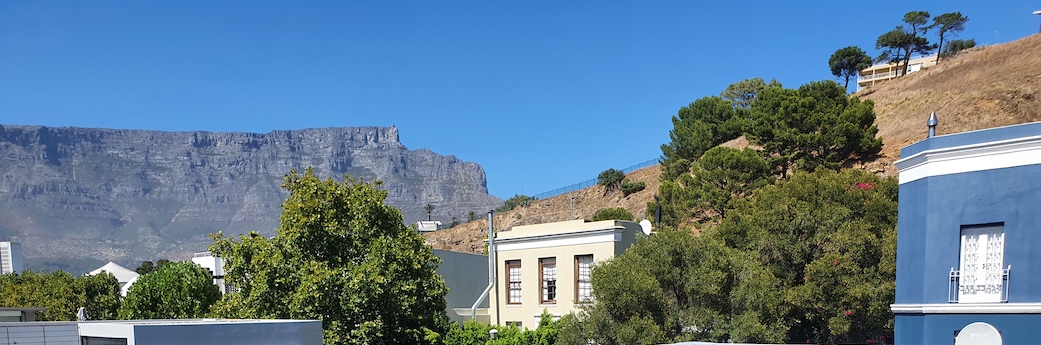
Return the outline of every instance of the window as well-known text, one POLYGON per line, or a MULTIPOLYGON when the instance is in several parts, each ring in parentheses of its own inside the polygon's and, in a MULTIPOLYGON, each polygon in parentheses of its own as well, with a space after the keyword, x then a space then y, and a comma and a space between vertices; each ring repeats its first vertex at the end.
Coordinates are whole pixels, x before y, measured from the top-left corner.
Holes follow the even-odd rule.
POLYGON ((128 342, 126 338, 111 338, 97 337, 81 336, 81 345, 126 345, 128 342))
POLYGON ((520 260, 508 260, 506 263, 506 268, 507 276, 506 274, 508 294, 507 304, 521 304, 521 264, 520 260))
POLYGON ((960 264, 958 287, 958 303, 975 303, 1002 302, 1006 300, 1004 293, 1004 283, 1007 278, 1007 270, 1004 266, 1003 258, 1004 246, 1004 231, 1003 224, 965 227, 961 229, 960 264))
POLYGON ((520 321, 506 321, 505 323, 507 327, 513 327, 522 328, 523 326, 522 322, 520 321))
POLYGON ((552 304, 556 302, 557 288, 556 283, 557 279, 555 258, 541 258, 540 263, 541 289, 542 293, 541 302, 545 304, 552 304))
POLYGON ((592 270, 593 254, 587 255, 579 255, 575 256, 576 282, 576 290, 575 299, 576 303, 592 302, 591 268, 592 270))

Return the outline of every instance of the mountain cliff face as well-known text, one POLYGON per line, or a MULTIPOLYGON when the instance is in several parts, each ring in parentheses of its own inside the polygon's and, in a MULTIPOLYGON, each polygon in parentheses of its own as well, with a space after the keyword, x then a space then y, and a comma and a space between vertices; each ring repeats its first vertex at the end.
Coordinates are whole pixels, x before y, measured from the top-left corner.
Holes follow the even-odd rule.
POLYGON ((346 174, 369 181, 380 179, 388 192, 387 203, 400 208, 407 224, 427 217, 422 207, 429 203, 437 206, 433 217, 447 221, 453 216, 464 219, 469 211, 482 213, 503 203, 487 193, 485 171, 478 165, 424 149, 412 151, 400 143, 396 127, 354 127, 275 131, 267 134, 243 133, 176 132, 0 125, 0 239, 22 242, 27 258, 88 258, 134 262, 163 258, 183 258, 209 244, 208 234, 221 230, 227 235, 256 230, 268 236, 274 232, 287 192, 280 188, 282 177, 291 170, 312 167, 319 176, 341 178, 346 174))

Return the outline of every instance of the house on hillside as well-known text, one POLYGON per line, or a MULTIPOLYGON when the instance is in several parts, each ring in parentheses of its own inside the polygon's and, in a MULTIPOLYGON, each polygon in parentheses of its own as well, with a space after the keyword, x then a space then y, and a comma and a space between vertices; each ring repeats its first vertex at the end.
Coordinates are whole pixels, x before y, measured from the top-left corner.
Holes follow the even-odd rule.
POLYGON ((637 236, 643 236, 641 226, 635 222, 611 220, 591 222, 584 219, 514 227, 510 230, 496 233, 494 251, 496 269, 494 287, 489 297, 491 307, 489 311, 492 324, 536 328, 544 310, 554 317, 559 317, 577 310, 581 305, 592 301, 591 269, 594 262, 602 261, 620 255, 636 242, 637 236))
MULTIPOLYGON (((903 64, 891 63, 882 63, 871 66, 859 72, 857 82, 858 92, 867 87, 896 78, 903 75, 903 64)), ((908 63, 907 74, 913 73, 935 66, 937 62, 937 54, 929 56, 921 56, 916 58, 912 58, 908 63)))
POLYGON ((416 224, 416 229, 421 232, 430 232, 440 230, 442 223, 441 221, 418 221, 416 224))
POLYGON ((896 299, 891 308, 895 316, 895 344, 951 344, 972 338, 976 344, 1025 344, 1037 342, 1036 325, 1041 324, 1041 252, 1036 248, 1041 241, 1041 142, 1041 122, 932 137, 901 149, 901 160, 895 163, 899 170, 899 211, 897 253, 896 299))

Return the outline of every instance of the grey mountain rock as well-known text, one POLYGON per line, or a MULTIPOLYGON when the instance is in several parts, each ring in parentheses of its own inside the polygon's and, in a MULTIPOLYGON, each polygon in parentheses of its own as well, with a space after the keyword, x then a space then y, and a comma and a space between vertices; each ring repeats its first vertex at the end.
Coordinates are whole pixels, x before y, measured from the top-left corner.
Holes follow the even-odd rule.
POLYGON ((382 179, 388 203, 401 209, 407 224, 427 217, 423 205, 435 204, 434 217, 449 223, 451 215, 464 220, 468 212, 482 213, 503 204, 501 200, 487 193, 485 172, 478 164, 435 153, 428 149, 408 150, 400 141, 396 127, 365 127, 280 130, 265 134, 243 133, 181 132, 0 125, 0 238, 22 242, 27 258, 88 258, 134 262, 159 258, 183 258, 211 243, 208 234, 221 230, 227 235, 255 230, 267 235, 274 233, 287 192, 279 188, 284 174, 311 166, 319 176, 341 179, 346 174, 369 181, 382 179))

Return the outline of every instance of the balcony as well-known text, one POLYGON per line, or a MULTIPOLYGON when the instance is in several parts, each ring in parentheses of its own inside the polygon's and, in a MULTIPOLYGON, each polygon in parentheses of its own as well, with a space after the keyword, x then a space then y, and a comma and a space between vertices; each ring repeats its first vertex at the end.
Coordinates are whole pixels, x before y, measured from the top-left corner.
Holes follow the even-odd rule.
POLYGON ((1000 277, 996 274, 987 275, 986 273, 977 275, 971 278, 976 284, 960 284, 963 277, 961 271, 956 270, 952 267, 949 273, 949 280, 948 303, 1004 303, 1008 302, 1009 281, 1011 265, 1009 265, 1005 268, 1000 270, 1000 277))
POLYGON ((876 73, 865 75, 858 75, 858 82, 869 81, 879 79, 891 78, 899 76, 903 73, 900 69, 896 71, 893 71, 876 73))

